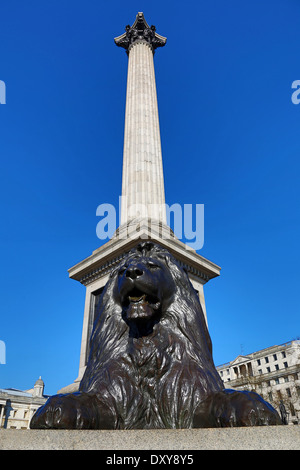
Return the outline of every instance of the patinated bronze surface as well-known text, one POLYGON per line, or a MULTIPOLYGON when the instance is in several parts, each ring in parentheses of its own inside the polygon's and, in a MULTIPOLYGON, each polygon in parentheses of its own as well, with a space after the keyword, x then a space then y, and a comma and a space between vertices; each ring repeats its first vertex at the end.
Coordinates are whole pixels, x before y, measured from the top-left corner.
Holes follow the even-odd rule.
POLYGON ((77 393, 53 396, 36 412, 31 422, 31 429, 57 428, 70 429, 134 429, 246 426, 282 424, 275 409, 254 392, 241 392, 225 389, 213 362, 211 341, 197 293, 192 286, 186 273, 169 252, 158 245, 146 241, 132 251, 111 275, 102 295, 91 339, 90 354, 86 370, 77 393))

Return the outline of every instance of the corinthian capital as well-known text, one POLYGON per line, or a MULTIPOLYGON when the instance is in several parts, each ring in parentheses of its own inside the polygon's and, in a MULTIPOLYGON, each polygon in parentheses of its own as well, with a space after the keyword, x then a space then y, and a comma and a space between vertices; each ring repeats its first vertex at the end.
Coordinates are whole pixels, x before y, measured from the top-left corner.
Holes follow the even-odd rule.
POLYGON ((114 40, 117 46, 122 47, 129 53, 131 47, 135 42, 139 41, 146 42, 151 48, 154 54, 155 49, 159 47, 163 47, 166 43, 166 38, 156 33, 156 29, 155 26, 149 26, 144 17, 144 13, 140 12, 136 15, 136 19, 132 26, 127 25, 125 29, 125 33, 115 38, 114 40))

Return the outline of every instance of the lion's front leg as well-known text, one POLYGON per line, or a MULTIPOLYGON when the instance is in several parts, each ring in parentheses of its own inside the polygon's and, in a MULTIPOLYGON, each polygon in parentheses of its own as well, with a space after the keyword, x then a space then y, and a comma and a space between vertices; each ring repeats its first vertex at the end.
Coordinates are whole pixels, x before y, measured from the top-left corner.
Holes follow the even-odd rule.
POLYGON ((264 401, 256 392, 228 390, 224 390, 213 394, 200 404, 195 414, 194 419, 193 427, 229 427, 250 426, 273 425, 278 425, 282 424, 281 420, 278 413, 270 404, 264 401))
POLYGON ((114 424, 109 412, 108 408, 99 401, 96 395, 78 392, 78 393, 54 395, 41 407, 37 410, 32 419, 30 425, 30 429, 99 429, 103 428, 108 429, 113 429, 114 424))

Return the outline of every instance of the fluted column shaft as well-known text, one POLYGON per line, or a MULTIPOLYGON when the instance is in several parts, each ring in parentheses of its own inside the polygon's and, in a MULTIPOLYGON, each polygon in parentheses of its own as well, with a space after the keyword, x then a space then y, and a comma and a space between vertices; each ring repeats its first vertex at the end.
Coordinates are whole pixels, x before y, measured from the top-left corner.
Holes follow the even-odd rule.
POLYGON ((121 224, 127 223, 134 218, 143 218, 148 217, 166 223, 165 197, 161 145, 155 76, 152 47, 145 41, 136 41, 130 46, 129 51, 125 121, 122 190, 121 224))

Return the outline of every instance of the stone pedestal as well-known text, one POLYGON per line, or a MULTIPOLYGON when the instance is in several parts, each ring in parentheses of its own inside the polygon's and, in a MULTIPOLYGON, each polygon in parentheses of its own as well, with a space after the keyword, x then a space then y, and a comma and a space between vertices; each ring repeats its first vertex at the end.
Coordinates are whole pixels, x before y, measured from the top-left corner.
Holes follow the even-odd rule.
MULTIPOLYGON (((203 429, 171 430, 144 430, 122 431, 99 431, 45 430, 22 430, 0 429, 0 450, 84 450, 129 451, 148 450, 153 455, 163 454, 157 451, 173 451, 174 456, 188 450, 188 455, 193 455, 193 451, 202 450, 300 450, 300 426, 264 426, 262 427, 203 429)), ((104 455, 113 457, 113 452, 104 455)), ((143 459, 149 459, 148 452, 143 459)), ((139 455, 138 451, 133 455, 139 455)))

